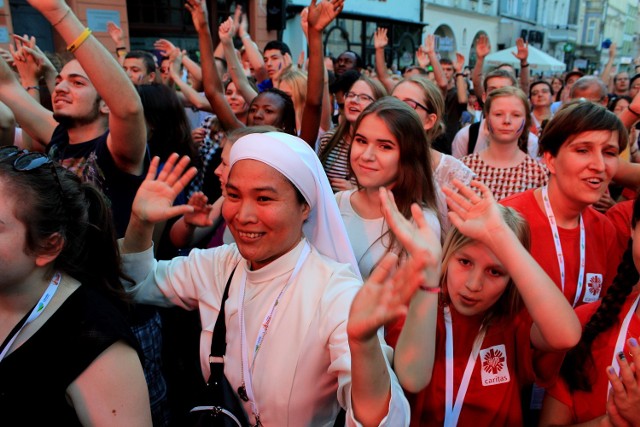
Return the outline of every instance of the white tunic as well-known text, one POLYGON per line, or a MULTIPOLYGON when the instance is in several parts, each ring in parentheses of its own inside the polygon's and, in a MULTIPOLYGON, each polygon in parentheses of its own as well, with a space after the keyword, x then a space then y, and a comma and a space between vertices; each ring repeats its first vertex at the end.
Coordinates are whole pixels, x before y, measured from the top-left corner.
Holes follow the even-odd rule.
MULTIPOLYGON (((313 248, 298 275, 281 299, 256 358, 253 374, 253 390, 264 426, 332 426, 340 406, 347 408, 347 426, 360 425, 355 421, 351 407, 351 361, 346 330, 350 305, 361 284, 347 265, 337 263, 323 256, 313 248)), ((136 301, 164 306, 176 305, 188 309, 199 308, 203 331, 201 335, 201 366, 205 379, 209 376, 208 355, 210 351, 212 334, 225 285, 234 267, 238 265, 231 284, 225 308, 227 335, 225 375, 236 390, 242 383, 239 318, 238 313, 241 270, 246 270, 245 317, 249 363, 253 364, 253 347, 262 321, 293 270, 304 244, 304 240, 292 250, 259 270, 251 271, 234 244, 205 250, 194 250, 187 256, 159 262, 153 259, 152 249, 140 253, 123 255, 123 270, 138 283, 132 290, 136 301)), ((392 381, 391 399, 387 416, 380 425, 403 426, 409 424, 409 405, 387 361, 392 381)), ((383 345, 388 360, 392 358, 390 347, 383 345)), ((245 402, 245 410, 251 415, 251 405, 245 402)))

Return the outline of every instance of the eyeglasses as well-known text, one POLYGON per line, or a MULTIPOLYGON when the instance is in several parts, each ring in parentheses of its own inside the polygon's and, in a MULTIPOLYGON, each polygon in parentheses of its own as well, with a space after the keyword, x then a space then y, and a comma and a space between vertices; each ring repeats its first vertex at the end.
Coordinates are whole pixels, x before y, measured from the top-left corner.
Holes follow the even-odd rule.
POLYGON ((13 162, 13 166, 14 170, 21 172, 31 171, 46 165, 50 166, 52 174, 57 184, 62 200, 64 200, 64 193, 62 185, 56 170, 54 161, 50 157, 43 153, 35 152, 30 152, 26 150, 22 150, 15 146, 0 147, 0 161, 2 161, 17 156, 13 162))
POLYGON ((374 100, 371 96, 364 94, 357 94, 353 92, 349 91, 344 96, 345 100, 349 100, 353 99, 357 102, 367 102, 371 103, 375 101, 374 100))
POLYGON ((423 109, 425 112, 430 113, 430 109, 422 104, 421 104, 414 100, 410 99, 401 100, 413 109, 416 110, 419 108, 423 109))

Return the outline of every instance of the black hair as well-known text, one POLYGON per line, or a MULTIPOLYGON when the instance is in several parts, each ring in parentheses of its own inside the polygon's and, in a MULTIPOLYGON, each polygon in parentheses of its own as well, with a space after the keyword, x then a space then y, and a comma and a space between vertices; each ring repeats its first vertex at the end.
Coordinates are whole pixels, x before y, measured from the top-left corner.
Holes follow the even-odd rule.
POLYGON ((148 52, 139 50, 135 50, 127 53, 124 59, 134 58, 138 59, 142 59, 146 69, 146 75, 156 71, 156 62, 153 55, 148 52))
POLYGON ((281 129, 286 133, 297 136, 295 116, 295 110, 292 98, 282 90, 275 88, 266 89, 253 99, 249 107, 250 111, 254 101, 265 94, 273 94, 281 98, 283 102, 283 107, 280 113, 280 122, 272 125, 281 129))
POLYGON ((190 127, 183 107, 174 90, 163 84, 136 85, 142 103, 146 122, 149 129, 148 147, 151 155, 160 157, 161 162, 165 162, 171 154, 175 152, 182 156, 189 155, 194 165, 199 166, 199 156, 197 148, 191 137, 190 127))
POLYGON ((56 249, 57 244, 51 242, 51 236, 60 235, 62 245, 61 249, 51 266, 52 271, 59 271, 69 275, 85 285, 93 287, 115 302, 127 301, 120 279, 130 281, 121 271, 120 254, 117 245, 111 210, 104 196, 93 184, 81 182, 79 177, 54 162, 28 171, 17 171, 13 166, 16 155, 0 161, 0 178, 16 199, 20 199, 20 206, 14 214, 26 227, 26 248, 17 248, 29 254, 44 254, 56 249))
POLYGON ((278 50, 280 51, 282 55, 289 54, 291 57, 291 51, 289 47, 286 43, 277 40, 273 40, 268 42, 265 46, 263 50, 264 53, 268 50, 278 50))
POLYGON ((336 77, 334 81, 330 84, 329 89, 330 93, 334 94, 338 92, 342 92, 346 93, 356 81, 360 78, 361 74, 358 70, 349 70, 336 77))
MULTIPOLYGON (((633 261, 632 241, 630 238, 627 248, 618 267, 617 274, 601 301, 600 305, 584 327, 580 341, 576 346, 568 352, 564 360, 560 373, 571 391, 580 390, 589 392, 592 388, 592 380, 588 375, 588 367, 594 365, 591 349, 593 343, 600 334, 610 329, 615 324, 626 299, 630 294, 640 277, 633 261)), ((633 204, 632 225, 635 228, 637 222, 640 218, 640 198, 637 198, 633 204)))
POLYGON ((366 68, 363 60, 359 54, 354 51, 350 50, 346 50, 339 55, 340 56, 346 53, 353 54, 355 58, 355 67, 358 69, 366 68))

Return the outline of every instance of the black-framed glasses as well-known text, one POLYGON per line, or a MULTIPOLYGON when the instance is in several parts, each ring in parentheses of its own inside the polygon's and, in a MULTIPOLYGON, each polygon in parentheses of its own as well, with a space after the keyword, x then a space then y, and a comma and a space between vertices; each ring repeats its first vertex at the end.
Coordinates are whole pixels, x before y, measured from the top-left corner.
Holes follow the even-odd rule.
POLYGON ((375 100, 370 96, 366 94, 357 94, 351 91, 349 91, 344 96, 345 100, 349 99, 353 99, 357 102, 367 102, 371 103, 375 100))
POLYGON ((8 146, 0 148, 0 161, 2 161, 13 157, 17 157, 13 161, 13 169, 20 172, 25 172, 34 170, 43 166, 49 165, 52 174, 57 184, 62 200, 64 200, 64 191, 56 169, 54 161, 46 154, 38 152, 31 152, 19 148, 15 146, 8 146))
POLYGON ((422 104, 414 100, 410 99, 401 100, 408 105, 413 109, 416 110, 419 108, 423 109, 426 113, 430 113, 430 112, 429 108, 422 104))

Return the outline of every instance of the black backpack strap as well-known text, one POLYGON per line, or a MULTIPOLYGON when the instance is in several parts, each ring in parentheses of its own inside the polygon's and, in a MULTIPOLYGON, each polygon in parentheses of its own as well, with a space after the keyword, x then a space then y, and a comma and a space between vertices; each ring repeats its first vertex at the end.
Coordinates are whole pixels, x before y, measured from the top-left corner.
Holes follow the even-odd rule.
POLYGON ((477 122, 472 124, 469 126, 469 137, 467 154, 473 154, 474 150, 476 146, 481 122, 477 122))

